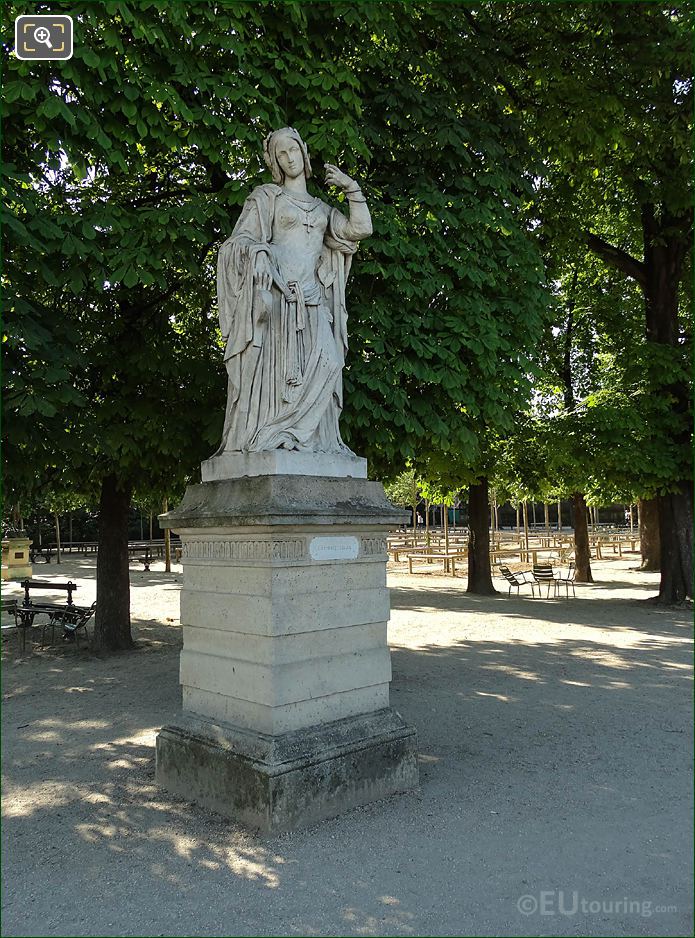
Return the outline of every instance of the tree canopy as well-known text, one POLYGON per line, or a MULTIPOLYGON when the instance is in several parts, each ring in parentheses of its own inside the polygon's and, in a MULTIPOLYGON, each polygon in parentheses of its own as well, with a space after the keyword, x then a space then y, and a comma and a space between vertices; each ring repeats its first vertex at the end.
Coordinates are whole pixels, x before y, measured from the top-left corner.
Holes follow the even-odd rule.
MULTIPOLYGON (((299 128, 315 163, 336 162, 361 182, 372 213, 375 235, 361 247, 348 290, 350 347, 345 372, 344 437, 380 477, 396 476, 408 461, 431 484, 468 484, 495 475, 500 441, 531 430, 537 450, 546 453, 544 486, 579 486, 588 497, 618 494, 682 498, 688 472, 689 395, 686 368, 691 341, 685 292, 691 226, 689 14, 682 8, 642 3, 234 3, 107 0, 99 5, 83 2, 52 4, 74 17, 75 53, 69 61, 20 62, 11 52, 17 4, 6 4, 3 24, 5 259, 5 479, 9 503, 44 491, 79 490, 95 498, 120 492, 124 511, 134 490, 160 497, 177 494, 220 440, 225 386, 214 282, 215 257, 253 186, 264 180, 261 141, 271 129, 288 124, 299 128), (566 398, 568 362, 571 367, 572 407, 566 398)), ((322 190, 319 171, 309 185, 322 190)))

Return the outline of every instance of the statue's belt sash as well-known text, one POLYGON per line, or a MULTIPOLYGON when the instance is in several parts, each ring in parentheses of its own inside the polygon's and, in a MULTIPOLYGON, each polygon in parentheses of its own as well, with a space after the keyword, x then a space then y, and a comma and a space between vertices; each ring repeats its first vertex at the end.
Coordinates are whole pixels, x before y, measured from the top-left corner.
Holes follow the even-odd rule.
POLYGON ((282 368, 284 383, 283 398, 289 402, 294 396, 290 388, 297 388, 302 385, 303 375, 303 345, 300 341, 298 334, 306 328, 306 304, 301 284, 295 280, 288 283, 292 299, 288 299, 283 295, 281 299, 281 307, 282 353, 283 357, 282 368))

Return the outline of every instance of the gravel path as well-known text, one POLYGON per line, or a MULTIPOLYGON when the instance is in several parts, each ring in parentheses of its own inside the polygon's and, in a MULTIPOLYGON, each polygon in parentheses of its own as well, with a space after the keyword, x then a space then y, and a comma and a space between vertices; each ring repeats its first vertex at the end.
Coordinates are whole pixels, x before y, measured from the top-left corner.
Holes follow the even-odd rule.
MULTIPOLYGON (((19 657, 15 634, 3 632, 4 936, 209 936, 684 935, 692 933, 692 726, 690 610, 663 610, 643 601, 655 592, 655 576, 635 571, 635 559, 597 564, 598 583, 570 601, 467 597, 464 580, 392 569, 392 704, 419 730, 421 788, 294 834, 263 838, 168 795, 154 786, 154 734, 181 708, 178 681, 178 573, 132 571, 132 605, 139 651, 101 659, 70 646, 19 657)), ((94 599, 94 561, 86 560, 40 568, 40 577, 77 578, 80 604, 94 599)))

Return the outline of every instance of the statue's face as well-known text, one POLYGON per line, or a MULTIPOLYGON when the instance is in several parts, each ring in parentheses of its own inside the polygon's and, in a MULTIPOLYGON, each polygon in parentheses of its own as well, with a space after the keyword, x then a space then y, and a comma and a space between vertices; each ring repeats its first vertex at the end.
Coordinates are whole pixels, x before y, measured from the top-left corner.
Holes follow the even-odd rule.
POLYGON ((285 176, 292 179, 304 174, 305 169, 302 150, 297 141, 288 134, 281 134, 277 139, 275 145, 275 154, 278 163, 285 176))

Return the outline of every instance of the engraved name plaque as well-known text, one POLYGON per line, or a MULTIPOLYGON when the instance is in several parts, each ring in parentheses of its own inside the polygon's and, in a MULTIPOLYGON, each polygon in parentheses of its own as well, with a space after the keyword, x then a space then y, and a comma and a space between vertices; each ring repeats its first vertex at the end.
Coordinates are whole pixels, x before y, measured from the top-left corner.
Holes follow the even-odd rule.
POLYGON ((316 561, 323 560, 353 560, 358 557, 359 549, 359 542, 356 536, 320 536, 312 538, 309 545, 309 551, 311 559, 316 561))

